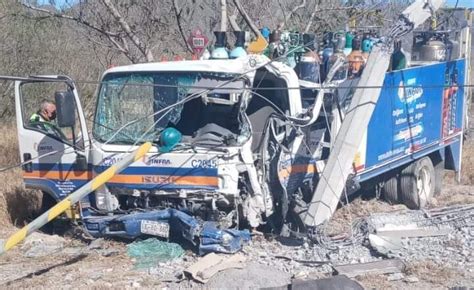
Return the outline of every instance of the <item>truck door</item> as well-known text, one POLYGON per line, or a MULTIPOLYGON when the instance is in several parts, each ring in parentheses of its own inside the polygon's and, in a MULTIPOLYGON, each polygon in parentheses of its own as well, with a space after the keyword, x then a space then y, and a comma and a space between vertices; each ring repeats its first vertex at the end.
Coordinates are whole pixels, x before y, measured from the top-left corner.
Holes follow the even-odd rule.
POLYGON ((90 177, 90 172, 87 160, 88 156, 89 140, 84 116, 76 88, 72 80, 63 76, 48 76, 24 79, 15 81, 15 100, 18 138, 21 161, 26 162, 23 166, 23 176, 26 187, 38 189, 48 193, 57 200, 61 199, 87 182, 90 177))

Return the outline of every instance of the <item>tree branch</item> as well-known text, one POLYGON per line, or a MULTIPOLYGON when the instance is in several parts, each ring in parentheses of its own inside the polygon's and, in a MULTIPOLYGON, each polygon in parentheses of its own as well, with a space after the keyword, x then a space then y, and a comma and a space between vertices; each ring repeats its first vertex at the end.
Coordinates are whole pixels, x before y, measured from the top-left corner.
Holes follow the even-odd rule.
POLYGON ((288 21, 293 15, 296 11, 300 9, 305 7, 306 5, 306 0, 302 0, 302 2, 298 5, 293 8, 290 12, 291 13, 287 14, 284 18, 284 21, 280 23, 280 25, 278 27, 279 30, 282 30, 288 21))
POLYGON ((241 0, 233 0, 233 1, 239 12, 244 19, 247 24, 254 33, 256 35, 260 37, 261 37, 261 34, 258 28, 250 18, 248 14, 247 14, 240 1, 241 0))
POLYGON ((27 3, 22 2, 21 5, 29 9, 47 14, 52 17, 65 19, 74 21, 83 25, 102 34, 108 35, 116 37, 118 34, 105 30, 94 25, 87 21, 81 17, 75 17, 68 15, 60 13, 49 11, 49 10, 33 6, 27 3))
POLYGON ((150 49, 147 48, 146 44, 142 43, 138 37, 132 30, 129 25, 125 20, 117 9, 114 5, 110 0, 102 0, 103 4, 104 4, 126 34, 127 36, 132 42, 142 53, 146 58, 147 61, 150 62, 154 61, 153 55, 150 49))
POLYGON ((319 6, 321 2, 322 1, 318 1, 315 5, 315 7, 312 12, 309 19, 307 24, 304 30, 304 33, 308 33, 311 27, 317 12, 319 11, 319 6))
POLYGON ((228 18, 229 22, 231 26, 234 31, 241 31, 241 29, 237 23, 236 18, 237 20, 237 15, 233 14, 235 15, 229 15, 228 18))
POLYGON ((183 30, 182 25, 181 19, 181 15, 182 9, 178 7, 178 5, 177 0, 173 0, 173 9, 175 13, 179 32, 185 44, 185 46, 189 52, 193 53, 193 49, 192 48, 188 42, 183 30))

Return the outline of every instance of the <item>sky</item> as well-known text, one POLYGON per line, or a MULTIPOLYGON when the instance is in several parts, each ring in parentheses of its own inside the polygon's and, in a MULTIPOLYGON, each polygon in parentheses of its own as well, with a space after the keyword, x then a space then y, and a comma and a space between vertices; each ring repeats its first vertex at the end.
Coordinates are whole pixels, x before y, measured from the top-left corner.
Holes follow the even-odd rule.
MULTIPOLYGON (((474 0, 459 0, 458 7, 463 7, 474 8, 474 0)), ((455 0, 447 0, 446 2, 448 6, 453 7, 455 6, 457 1, 455 0)))

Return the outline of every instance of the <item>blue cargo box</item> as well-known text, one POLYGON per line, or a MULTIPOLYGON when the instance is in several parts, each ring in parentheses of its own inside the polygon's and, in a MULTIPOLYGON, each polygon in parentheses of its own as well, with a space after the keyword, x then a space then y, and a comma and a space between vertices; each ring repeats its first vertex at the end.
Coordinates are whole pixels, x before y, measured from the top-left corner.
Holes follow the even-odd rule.
POLYGON ((441 158, 445 159, 446 169, 460 170, 463 127, 463 115, 465 103, 464 87, 465 77, 465 59, 455 61, 439 63, 387 73, 381 93, 359 151, 354 161, 354 165, 359 181, 365 181, 393 169, 435 152, 440 152, 441 158))

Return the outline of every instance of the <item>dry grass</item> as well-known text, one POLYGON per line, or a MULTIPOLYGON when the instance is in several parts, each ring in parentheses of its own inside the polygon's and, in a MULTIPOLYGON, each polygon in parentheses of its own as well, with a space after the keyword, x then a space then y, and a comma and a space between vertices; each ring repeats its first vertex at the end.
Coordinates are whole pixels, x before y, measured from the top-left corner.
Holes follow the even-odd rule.
POLYGON ((449 286, 453 280, 462 280, 464 277, 464 273, 461 271, 438 264, 433 261, 429 260, 419 261, 407 265, 406 273, 409 275, 413 275, 417 277, 421 278, 426 282, 437 285, 449 286))
POLYGON ((389 212, 407 209, 404 205, 391 205, 381 200, 373 199, 369 200, 365 200, 361 198, 357 198, 349 204, 337 210, 329 222, 327 229, 329 235, 334 235, 349 232, 352 220, 362 217, 366 217, 372 213, 379 212, 389 212))
POLYGON ((419 279, 419 281, 414 283, 409 283, 404 279, 390 282, 387 275, 369 275, 357 276, 356 280, 363 285, 364 289, 445 289, 454 285, 462 285, 470 279, 466 277, 463 271, 441 265, 431 260, 425 260, 412 263, 408 263, 403 275, 406 277, 415 277, 419 279))
POLYGON ((445 184, 444 187, 443 194, 432 199, 431 204, 430 202, 430 207, 440 207, 456 205, 469 204, 474 204, 474 187, 465 185, 457 185, 445 184))
MULTIPOLYGON (((463 148, 462 166, 461 171, 462 172, 461 179, 461 185, 474 185, 474 141, 474 136, 470 138, 472 139, 465 142, 463 148)), ((455 174, 451 171, 447 171, 445 175, 444 182, 447 184, 458 184, 455 180, 455 174)), ((470 133, 474 135, 474 132, 470 133)))
POLYGON ((465 143, 463 150, 462 172, 461 183, 463 184, 470 185, 474 185, 474 140, 470 140, 470 141, 465 143))
MULTIPOLYGON (((39 201, 39 193, 35 191, 25 189, 22 179, 22 170, 18 167, 4 172, 0 172, 0 222, 3 230, 12 225, 22 226, 38 209, 39 201)), ((20 163, 16 126, 9 124, 4 124, 0 126, 0 153, 0 167, 2 168, 20 163)))
POLYGON ((434 199, 431 206, 433 207, 457 205, 458 204, 474 204, 474 140, 470 140, 465 143, 463 149, 461 184, 458 184, 455 180, 454 172, 450 171, 446 171, 444 179, 443 192, 442 194, 434 199))
POLYGON ((388 281, 387 276, 383 275, 361 275, 363 276, 358 276, 354 278, 365 288, 363 289, 397 289, 393 282, 388 281))

